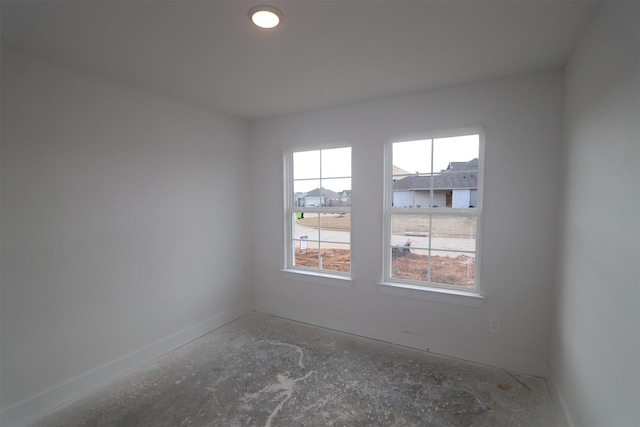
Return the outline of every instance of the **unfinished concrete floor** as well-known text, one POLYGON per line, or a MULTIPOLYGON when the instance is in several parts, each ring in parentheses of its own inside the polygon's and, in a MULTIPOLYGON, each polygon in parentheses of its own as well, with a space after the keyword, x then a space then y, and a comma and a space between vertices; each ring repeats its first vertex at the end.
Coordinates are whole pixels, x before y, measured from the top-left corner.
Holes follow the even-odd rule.
POLYGON ((254 313, 229 324, 119 379, 99 390, 48 414, 30 425, 37 426, 385 426, 555 426, 556 420, 545 380, 485 366, 461 361, 281 319, 267 315, 254 313))

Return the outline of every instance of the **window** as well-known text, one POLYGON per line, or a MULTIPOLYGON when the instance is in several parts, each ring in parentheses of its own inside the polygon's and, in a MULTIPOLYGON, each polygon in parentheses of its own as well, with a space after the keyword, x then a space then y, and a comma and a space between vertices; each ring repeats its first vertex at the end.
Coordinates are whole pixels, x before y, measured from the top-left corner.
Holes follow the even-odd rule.
POLYGON ((350 260, 351 196, 351 147, 332 148, 289 152, 286 157, 286 204, 285 208, 286 228, 286 269, 342 275, 349 276, 351 268, 350 260))
POLYGON ((478 237, 482 202, 483 144, 483 134, 479 129, 453 131, 394 139, 387 145, 386 162, 385 221, 385 241, 384 278, 385 282, 477 292, 478 285, 479 243, 478 237))

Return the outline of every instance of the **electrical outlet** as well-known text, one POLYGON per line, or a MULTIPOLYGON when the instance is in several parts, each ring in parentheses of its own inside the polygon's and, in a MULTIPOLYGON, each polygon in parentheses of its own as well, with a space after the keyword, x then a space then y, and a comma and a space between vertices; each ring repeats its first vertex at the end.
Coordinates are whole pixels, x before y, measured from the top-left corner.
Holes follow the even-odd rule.
POLYGON ((489 331, 490 333, 499 334, 501 329, 500 322, 499 318, 496 316, 491 316, 489 320, 489 331))

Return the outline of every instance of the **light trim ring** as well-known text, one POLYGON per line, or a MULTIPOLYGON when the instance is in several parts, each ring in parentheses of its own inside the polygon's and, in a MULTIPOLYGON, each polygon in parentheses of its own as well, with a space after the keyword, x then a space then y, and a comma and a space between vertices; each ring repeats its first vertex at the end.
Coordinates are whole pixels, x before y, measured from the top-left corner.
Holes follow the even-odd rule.
POLYGON ((248 13, 249 17, 253 23, 259 27, 268 29, 276 27, 282 19, 282 12, 276 8, 271 6, 265 5, 258 5, 251 8, 248 13))

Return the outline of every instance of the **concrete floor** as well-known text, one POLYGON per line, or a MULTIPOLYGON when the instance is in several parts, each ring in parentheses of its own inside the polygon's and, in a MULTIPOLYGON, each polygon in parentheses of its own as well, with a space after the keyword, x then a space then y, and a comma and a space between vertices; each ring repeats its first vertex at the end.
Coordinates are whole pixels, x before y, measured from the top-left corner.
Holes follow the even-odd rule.
POLYGON ((438 356, 423 352, 314 327, 262 314, 254 313, 229 324, 115 381, 106 387, 62 407, 34 422, 31 426, 354 426, 553 426, 557 423, 545 380, 504 370, 438 356))

